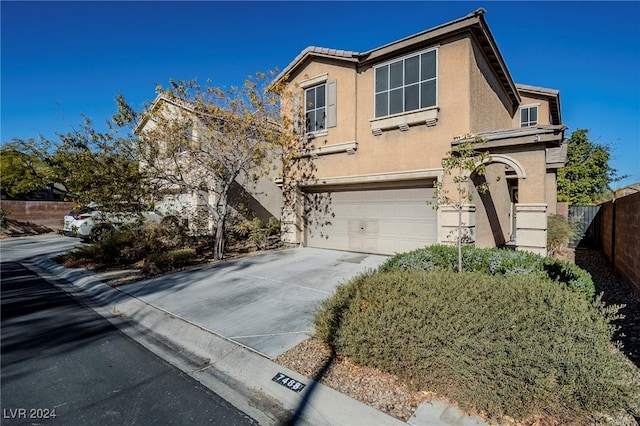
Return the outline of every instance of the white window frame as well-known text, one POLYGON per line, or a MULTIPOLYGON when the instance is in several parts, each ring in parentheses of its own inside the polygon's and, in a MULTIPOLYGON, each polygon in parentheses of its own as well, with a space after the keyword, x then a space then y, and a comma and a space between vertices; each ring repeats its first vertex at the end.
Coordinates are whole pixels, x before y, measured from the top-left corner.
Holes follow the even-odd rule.
POLYGON ((520 108, 519 113, 520 128, 535 126, 539 123, 539 115, 540 111, 539 104, 532 104, 528 105, 525 105, 520 108), (533 109, 537 110, 536 111, 536 120, 534 121, 531 120, 531 115, 530 111, 533 109), (528 120, 523 121, 522 116, 522 112, 528 109, 527 116, 528 120))
MULTIPOLYGON (((433 47, 424 50, 397 58, 374 67, 374 75, 373 79, 374 88, 373 92, 374 114, 375 119, 429 109, 438 107, 438 47, 433 47), (418 81, 414 83, 406 84, 404 80, 405 76, 405 69, 404 65, 407 60, 412 58, 417 57, 430 52, 435 52, 435 77, 423 80, 420 79, 421 69, 419 64, 418 75, 418 81), (410 86, 422 84, 429 81, 435 81, 435 101, 433 105, 421 106, 421 92, 418 88, 418 108, 406 110, 405 100, 405 88, 410 86), (398 87, 391 89, 389 83, 386 89, 378 92, 376 89, 376 78, 377 70, 388 65, 388 67, 400 61, 403 63, 402 72, 402 85, 398 87), (402 87, 402 111, 390 114, 376 115, 376 98, 378 94, 386 92, 389 93, 393 90, 397 90, 402 87)), ((388 78, 391 79, 391 73, 388 71, 388 78)), ((388 96, 387 101, 387 107, 390 101, 388 96)))
POLYGON ((313 134, 321 132, 326 132, 327 128, 327 82, 308 87, 304 89, 304 129, 305 133, 309 134, 313 134), (307 93, 312 90, 315 91, 320 87, 324 87, 324 103, 321 107, 309 108, 309 105, 307 103, 307 93), (317 120, 314 124, 313 129, 310 131, 307 122, 307 114, 311 111, 315 112, 322 110, 324 113, 323 127, 317 129, 317 120))

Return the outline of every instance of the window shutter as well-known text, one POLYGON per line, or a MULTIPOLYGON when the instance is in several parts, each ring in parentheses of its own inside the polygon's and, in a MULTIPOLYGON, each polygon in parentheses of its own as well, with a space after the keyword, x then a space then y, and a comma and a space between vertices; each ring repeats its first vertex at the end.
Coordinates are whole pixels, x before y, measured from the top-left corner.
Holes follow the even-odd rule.
POLYGON ((326 124, 327 128, 336 127, 337 123, 336 98, 337 98, 336 85, 336 79, 331 81, 327 82, 327 119, 326 124))
POLYGON ((303 124, 301 116, 304 116, 304 111, 301 111, 302 103, 301 99, 303 94, 299 93, 295 93, 293 97, 293 113, 294 117, 293 118, 294 132, 298 134, 304 133, 303 124))

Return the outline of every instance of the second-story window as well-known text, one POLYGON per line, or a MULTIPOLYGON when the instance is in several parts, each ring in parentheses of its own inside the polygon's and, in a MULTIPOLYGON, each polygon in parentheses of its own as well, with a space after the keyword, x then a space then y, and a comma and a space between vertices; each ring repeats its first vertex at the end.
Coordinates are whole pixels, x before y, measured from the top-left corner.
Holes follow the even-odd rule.
POLYGON ((312 87, 305 90, 305 119, 306 123, 305 128, 306 133, 311 133, 321 131, 326 129, 326 84, 322 84, 317 86, 312 87))
POLYGON ((375 71, 375 118, 436 106, 437 102, 437 50, 432 50, 411 56, 377 67, 375 71))
POLYGON ((521 108, 520 113, 520 127, 528 127, 533 126, 538 124, 538 106, 526 106, 521 108))

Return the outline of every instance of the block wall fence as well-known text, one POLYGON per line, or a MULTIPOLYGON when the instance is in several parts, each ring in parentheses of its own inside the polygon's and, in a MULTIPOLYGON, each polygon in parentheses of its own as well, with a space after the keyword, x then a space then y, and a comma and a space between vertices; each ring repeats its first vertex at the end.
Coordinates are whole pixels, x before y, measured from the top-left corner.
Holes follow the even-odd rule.
POLYGON ((603 253, 606 258, 614 268, 616 272, 630 287, 636 296, 640 298, 640 192, 601 204, 600 209, 590 227, 589 232, 596 238, 603 253))
POLYGON ((63 217, 73 208, 73 203, 69 202, 43 201, 28 201, 0 200, 0 208, 9 212, 6 218, 22 222, 28 222, 46 227, 55 231, 63 229, 64 222, 63 217))

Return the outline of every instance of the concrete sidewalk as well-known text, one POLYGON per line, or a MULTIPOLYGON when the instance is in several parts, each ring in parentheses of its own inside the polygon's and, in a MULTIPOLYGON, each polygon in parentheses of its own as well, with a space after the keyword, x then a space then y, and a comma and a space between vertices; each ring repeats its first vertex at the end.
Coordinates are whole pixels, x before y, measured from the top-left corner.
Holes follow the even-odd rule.
POLYGON ((176 273, 120 287, 121 291, 153 305, 164 309, 248 347, 272 359, 295 346, 313 334, 313 317, 318 305, 333 294, 337 286, 360 273, 373 269, 386 260, 388 256, 360 254, 338 251, 307 248, 297 248, 270 252, 254 256, 240 258, 190 271, 176 273))
MULTIPOLYGON (((183 272, 116 288, 105 285, 101 280, 101 275, 84 270, 63 268, 46 257, 37 258, 23 264, 73 295, 77 299, 113 322, 133 338, 194 378, 264 425, 296 424, 305 425, 389 425, 405 423, 356 400, 275 363, 270 359, 294 346, 311 335, 313 312, 318 303, 330 296, 338 285, 354 275, 377 266, 386 257, 305 248, 279 251, 235 260, 196 270, 183 272), (273 380, 284 375, 305 386, 299 393, 273 380)), ((408 423, 414 425, 475 425, 486 424, 482 419, 468 416, 445 404, 435 402, 421 405, 408 423)))

